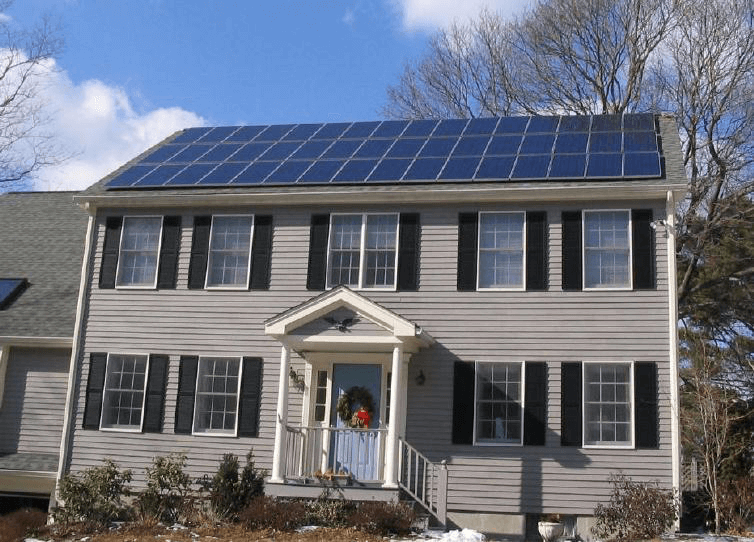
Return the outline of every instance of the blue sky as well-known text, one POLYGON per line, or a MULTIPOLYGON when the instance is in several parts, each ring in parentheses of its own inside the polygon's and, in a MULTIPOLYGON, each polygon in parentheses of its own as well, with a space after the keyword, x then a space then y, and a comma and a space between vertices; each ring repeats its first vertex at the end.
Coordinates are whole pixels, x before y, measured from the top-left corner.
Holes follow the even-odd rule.
POLYGON ((64 164, 41 172, 36 189, 84 188, 174 131, 188 126, 346 121, 377 119, 385 103, 387 86, 397 82, 404 65, 421 57, 430 34, 458 18, 465 20, 477 14, 482 5, 509 15, 521 10, 527 0, 342 0, 298 1, 282 0, 212 1, 144 0, 18 0, 4 13, 14 24, 29 27, 45 13, 60 23, 66 46, 51 68, 44 95, 51 120, 50 131, 59 137, 71 158, 64 164))

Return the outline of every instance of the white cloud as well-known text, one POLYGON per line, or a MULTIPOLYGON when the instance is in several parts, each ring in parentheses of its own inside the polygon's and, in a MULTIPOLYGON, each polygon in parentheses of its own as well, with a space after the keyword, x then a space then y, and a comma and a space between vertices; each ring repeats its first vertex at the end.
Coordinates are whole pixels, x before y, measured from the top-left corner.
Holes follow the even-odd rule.
POLYGON ((129 160, 176 131, 187 127, 205 125, 206 121, 201 116, 178 107, 160 108, 141 113, 136 111, 129 94, 123 89, 94 79, 77 84, 71 81, 66 72, 51 65, 48 69, 42 93, 50 123, 45 130, 55 137, 57 142, 71 157, 61 164, 39 169, 33 187, 38 190, 73 190, 85 188, 119 167, 129 160))
POLYGON ((531 4, 531 0, 391 0, 393 4, 399 11, 404 29, 408 31, 425 30, 433 31, 438 28, 447 27, 455 21, 462 23, 474 18, 485 8, 508 17, 520 13, 525 8, 531 4))

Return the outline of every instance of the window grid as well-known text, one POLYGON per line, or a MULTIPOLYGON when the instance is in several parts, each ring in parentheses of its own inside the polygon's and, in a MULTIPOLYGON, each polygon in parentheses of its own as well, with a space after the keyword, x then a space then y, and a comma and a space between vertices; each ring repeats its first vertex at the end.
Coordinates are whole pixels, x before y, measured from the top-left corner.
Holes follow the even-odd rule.
POLYGON ((398 214, 349 214, 345 215, 331 215, 327 273, 328 287, 344 285, 356 288, 395 288, 396 280, 398 225, 398 214))
POLYGON ((326 415, 328 381, 328 374, 326 370, 319 370, 317 373, 317 377, 315 391, 315 402, 314 421, 321 422, 325 421, 326 415))
POLYGON ((585 415, 585 444, 598 446, 603 445, 631 446, 633 440, 632 423, 631 378, 631 364, 621 363, 598 364, 590 363, 584 365, 585 415))
POLYGON ((194 422, 194 433, 210 433, 232 435, 236 434, 238 402, 240 379, 240 358, 200 358, 196 388, 196 402, 194 422))
POLYGON ((613 210, 609 211, 584 211, 584 282, 585 288, 631 288, 631 243, 630 212, 625 210, 613 210))
POLYGON ((524 289, 525 243, 525 213, 489 213, 485 212, 479 214, 479 237, 478 288, 501 289, 524 289))
POLYGON ((116 285, 120 287, 155 287, 157 279, 157 265, 160 247, 162 223, 162 217, 124 217, 119 250, 118 270, 116 285))
POLYGON ((140 430, 142 422, 148 359, 148 355, 133 355, 109 354, 107 361, 105 383, 103 394, 103 406, 100 427, 104 429, 140 430))
POLYGON ((234 287, 245 288, 248 284, 251 251, 253 223, 253 216, 213 216, 211 230, 206 287, 234 287))
POLYGON ((476 362, 475 432, 474 443, 479 444, 521 444, 523 423, 522 370, 522 363, 508 363, 476 362))

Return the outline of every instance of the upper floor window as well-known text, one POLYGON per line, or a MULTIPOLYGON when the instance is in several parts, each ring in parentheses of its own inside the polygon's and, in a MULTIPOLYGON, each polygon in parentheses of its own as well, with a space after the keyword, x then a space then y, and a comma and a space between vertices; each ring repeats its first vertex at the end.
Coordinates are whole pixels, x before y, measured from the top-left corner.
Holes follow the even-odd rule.
POLYGON ((632 367, 630 363, 583 363, 584 391, 584 445, 633 447, 632 412, 632 367))
POLYGON ((523 423, 523 372, 521 363, 502 363, 476 362, 475 408, 475 443, 480 444, 518 444, 522 443, 523 423))
POLYGON ((100 427, 104 429, 141 430, 143 414, 148 360, 148 355, 138 355, 108 354, 103 393, 102 415, 100 427))
POLYGON ((331 218, 329 238, 327 272, 327 286, 332 287, 341 284, 357 288, 381 288, 394 289, 396 285, 398 247, 398 214, 333 214, 331 218))
POLYGON ((251 254, 253 222, 253 216, 213 216, 212 219, 207 268, 206 287, 213 287, 246 288, 249 281, 250 260, 251 254))
POLYGON ((157 281, 157 269, 162 227, 162 217, 124 217, 121 235, 116 286, 123 287, 156 287, 157 281))
POLYGON ((583 225, 584 245, 584 288, 631 288, 631 241, 630 214, 628 210, 616 211, 584 211, 583 225))
POLYGON ((525 251, 525 212, 481 212, 479 216, 479 243, 478 288, 509 289, 524 289, 525 251))
POLYGON ((241 380, 240 376, 241 358, 207 357, 199 357, 196 385, 196 393, 193 429, 193 433, 208 433, 235 436, 237 426, 239 397, 241 380))

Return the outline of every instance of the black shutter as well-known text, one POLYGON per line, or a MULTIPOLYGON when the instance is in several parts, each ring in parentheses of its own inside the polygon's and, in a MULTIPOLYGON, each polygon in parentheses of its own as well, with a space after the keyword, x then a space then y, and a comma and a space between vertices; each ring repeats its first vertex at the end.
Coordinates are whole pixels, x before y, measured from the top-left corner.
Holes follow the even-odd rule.
POLYGON ((247 437, 258 437, 259 414, 262 380, 262 368, 263 362, 262 358, 254 357, 244 357, 243 362, 242 377, 239 407, 238 436, 247 437))
POLYGON ((205 285, 207 266, 210 233, 212 216, 195 216, 194 221, 191 255, 188 279, 188 289, 203 289, 205 285))
POLYGON ((149 362, 149 372, 146 389, 146 394, 144 408, 143 432, 158 433, 162 432, 167 375, 167 371, 169 360, 168 355, 150 355, 149 362))
POLYGON ((634 209, 632 213, 633 285, 634 289, 655 289, 655 274, 654 239, 651 223, 653 218, 653 214, 651 209, 640 210, 634 209))
POLYGON ((452 442, 455 444, 473 444, 474 403, 475 404, 474 392, 475 388, 475 365, 471 363, 455 361, 454 368, 453 409, 452 442))
POLYGON ((658 406, 657 365, 652 362, 637 362, 634 369, 635 382, 634 386, 635 394, 635 441, 636 448, 647 448, 654 449, 659 447, 658 414, 658 406))
POLYGON ((192 434, 194 406, 194 401, 198 363, 198 356, 181 356, 180 362, 178 392, 177 396, 174 431, 177 434, 192 434))
POLYGON ((163 218, 162 231, 162 240, 159 259, 157 287, 161 289, 175 289, 176 285, 177 269, 181 235, 181 216, 167 216, 163 218))
POLYGON ((105 227, 105 235, 104 239, 99 281, 99 287, 103 289, 113 289, 115 285, 119 253, 121 233, 123 219, 120 215, 113 217, 107 217, 105 227))
POLYGON ((252 249, 250 288, 257 290, 265 290, 269 289, 270 281, 270 270, 272 246, 273 224, 273 217, 268 215, 255 216, 254 223, 254 237, 252 249))
POLYGON ((401 213, 400 217, 399 236, 398 270, 397 285, 398 290, 403 291, 414 291, 418 289, 419 267, 420 225, 418 213, 401 213))
POLYGON ((307 290, 324 290, 326 282, 327 248, 330 218, 328 214, 322 215, 313 215, 311 221, 307 284, 307 290))
POLYGON ((460 213, 459 218, 457 276, 457 289, 460 291, 472 291, 476 290, 477 282, 477 258, 478 236, 478 213, 460 213))
POLYGON ((84 412, 83 429, 99 429, 103 396, 107 357, 107 353, 91 353, 89 373, 86 391, 86 398, 84 412))
POLYGON ((546 290, 547 286, 548 265, 547 256, 547 216, 546 212, 540 211, 526 213, 526 226, 527 230, 526 237, 526 258, 527 262, 526 275, 526 289, 531 291, 546 290))
POLYGON ((561 368, 561 446, 582 446, 582 363, 562 363, 561 368))
POLYGON ((563 247, 562 262, 562 290, 580 290, 582 287, 582 216, 581 211, 570 211, 562 213, 562 243, 563 247))
POLYGON ((528 362, 525 365, 525 394, 524 417, 524 433, 523 444, 528 445, 536 445, 541 446, 545 445, 545 440, 547 424, 547 364, 543 362, 532 363, 528 362))

